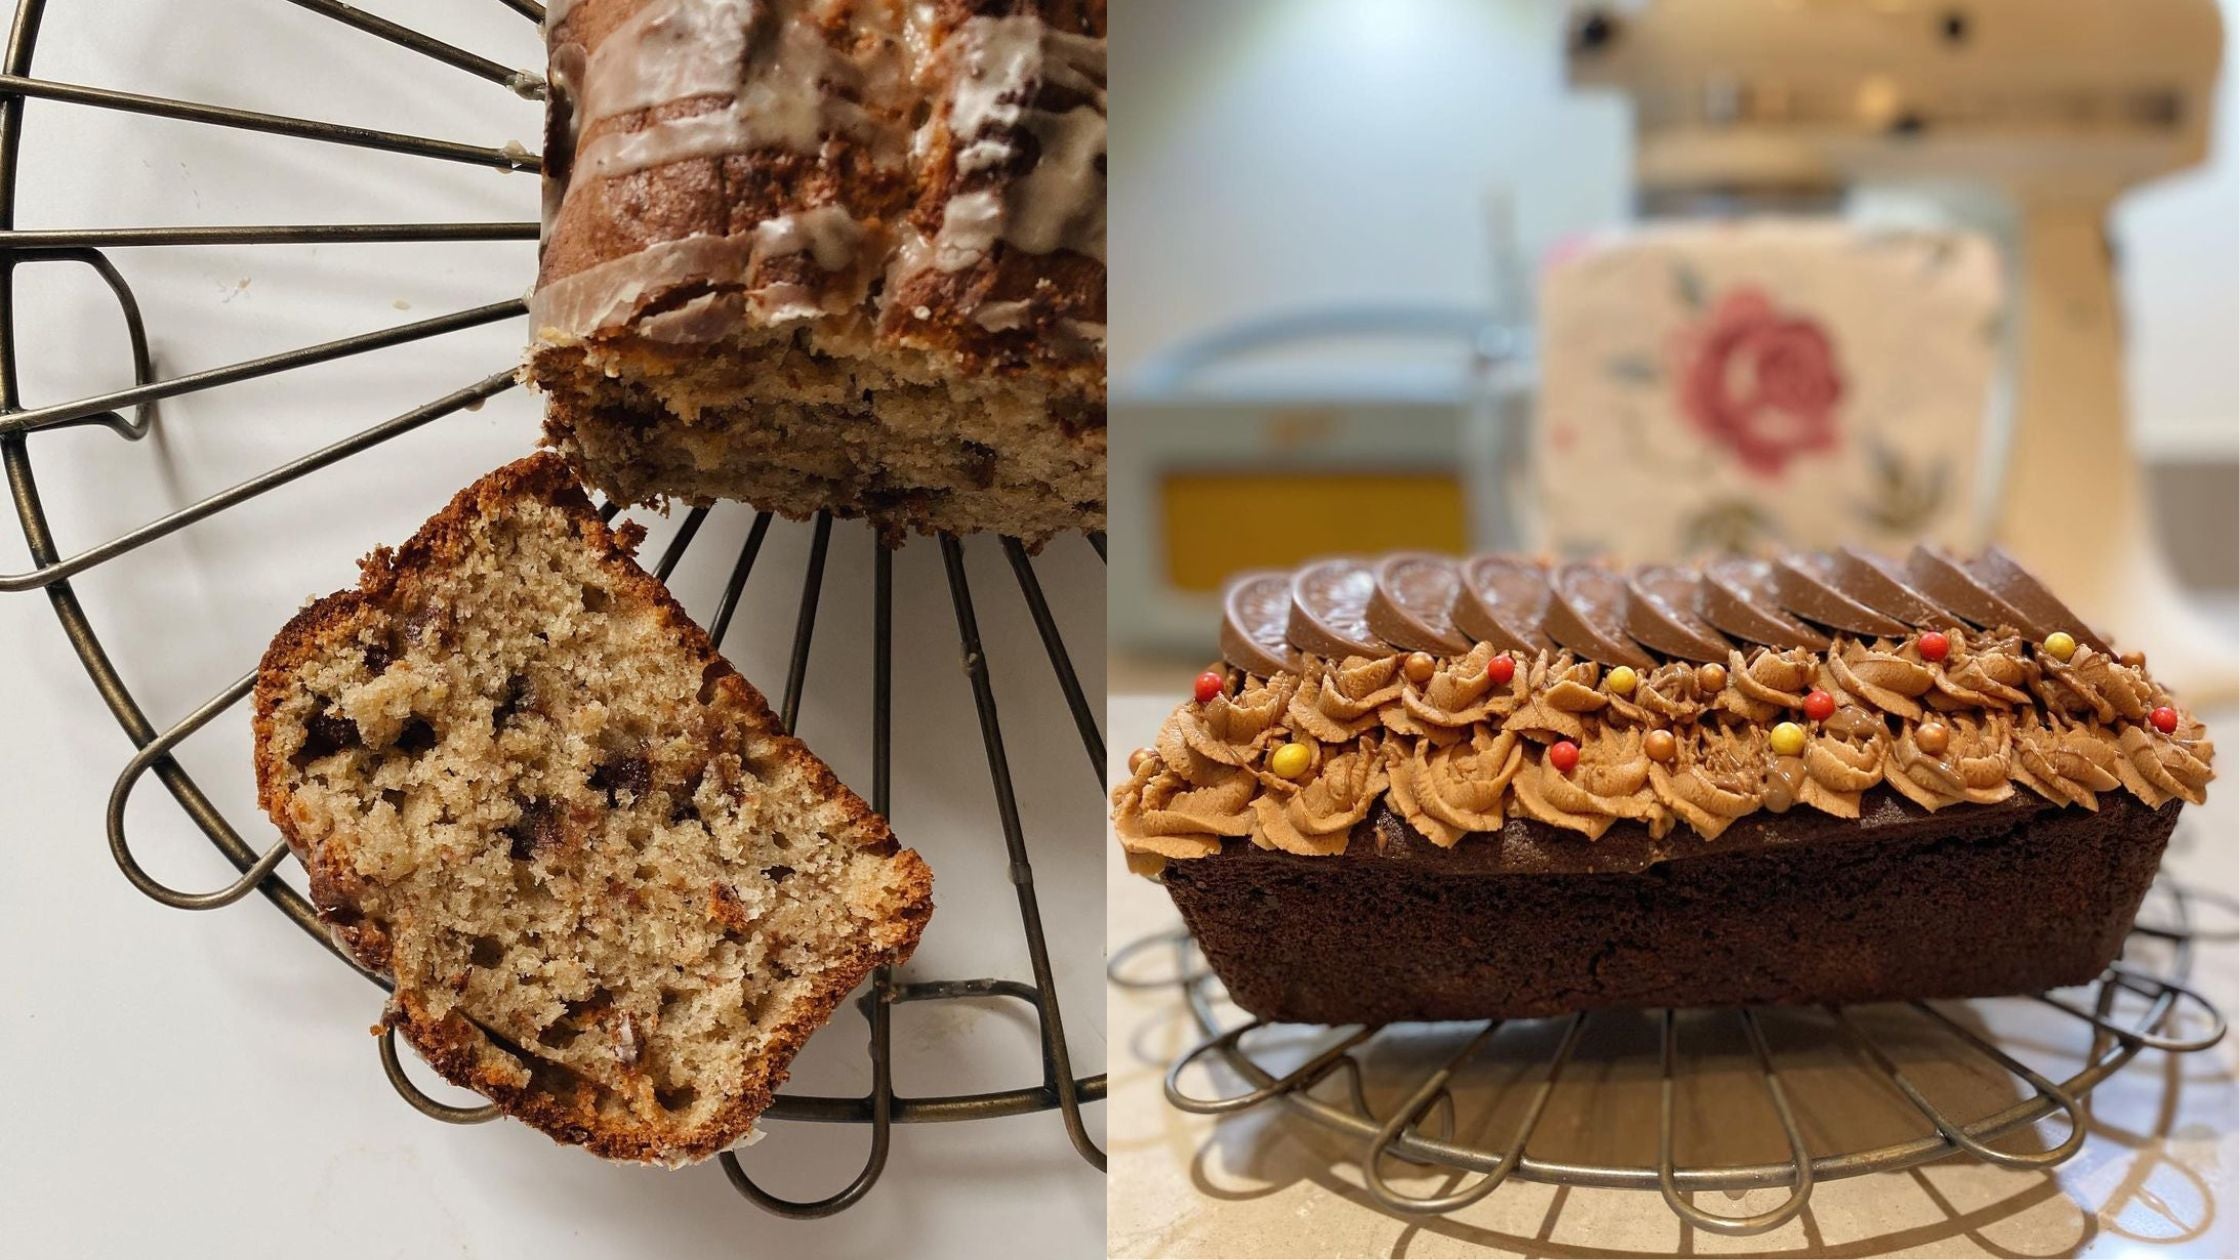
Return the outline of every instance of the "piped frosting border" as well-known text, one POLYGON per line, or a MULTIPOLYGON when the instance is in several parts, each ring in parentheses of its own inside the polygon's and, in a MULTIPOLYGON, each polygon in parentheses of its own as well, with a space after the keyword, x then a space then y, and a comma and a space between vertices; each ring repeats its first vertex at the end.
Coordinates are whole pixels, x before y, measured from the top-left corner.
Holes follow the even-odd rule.
POLYGON ((1225 670, 1219 694, 1177 707, 1112 796, 1115 829, 1138 869, 1216 854, 1229 838, 1301 855, 1336 855, 1380 800, 1433 843, 1448 847, 1522 817, 1597 839, 1620 821, 1640 822, 1659 839, 1683 825, 1709 840, 1752 812, 1804 807, 1856 819, 1864 792, 1883 784, 1923 809, 2003 802, 2022 788, 2057 803, 2096 811, 2101 793, 2126 791, 2150 805, 2202 801, 2214 752, 2204 727, 2147 675, 2143 661, 2080 644, 2062 661, 2014 630, 1949 627, 1941 661, 1923 656, 1920 632, 1897 637, 1834 636, 1826 648, 1732 648, 1725 664, 1670 660, 1613 685, 1617 671, 1567 650, 1507 653, 1483 641, 1461 655, 1303 656, 1298 672, 1225 670), (1774 751, 1773 728, 1786 722, 1802 727, 1805 742, 1793 755, 1774 751), (1286 776, 1271 764, 1280 748, 1303 745, 1306 767, 1286 776), (1818 690, 1834 705, 1826 718, 1810 719, 1806 699, 1818 690), (1568 770, 1550 752, 1560 743, 1577 750, 1568 770), (2167 733, 2151 720, 2159 708, 2177 715, 2167 733))

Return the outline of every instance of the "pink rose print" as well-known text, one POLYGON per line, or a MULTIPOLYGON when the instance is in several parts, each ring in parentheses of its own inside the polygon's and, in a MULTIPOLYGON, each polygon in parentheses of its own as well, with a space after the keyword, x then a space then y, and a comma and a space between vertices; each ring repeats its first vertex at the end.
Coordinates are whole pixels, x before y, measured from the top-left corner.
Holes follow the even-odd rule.
POLYGON ((1704 435, 1733 451, 1746 469, 1763 477, 1778 477, 1792 458, 1804 453, 1831 450, 1838 444, 1835 410, 1845 392, 1829 338, 1817 323, 1806 317, 1778 312, 1763 291, 1746 287, 1728 291, 1697 326, 1683 334, 1677 347, 1675 378, 1680 409, 1704 435))

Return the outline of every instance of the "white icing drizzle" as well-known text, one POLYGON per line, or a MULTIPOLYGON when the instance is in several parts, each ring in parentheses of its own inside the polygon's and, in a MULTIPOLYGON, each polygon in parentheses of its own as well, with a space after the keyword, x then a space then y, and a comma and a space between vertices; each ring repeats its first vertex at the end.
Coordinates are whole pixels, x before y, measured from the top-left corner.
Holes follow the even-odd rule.
POLYGON ((566 342, 636 321, 639 332, 659 341, 716 342, 738 327, 742 313, 750 308, 767 324, 851 309, 862 303, 869 279, 863 226, 838 205, 827 205, 778 216, 743 234, 725 236, 703 233, 655 244, 539 287, 530 299, 530 318, 540 342, 566 342), (746 287, 770 259, 805 253, 835 279, 819 292, 792 280, 767 282, 750 289, 746 287), (708 285, 719 291, 696 297, 673 311, 638 320, 638 311, 651 300, 682 285, 708 285))
POLYGON ((983 302, 971 314, 974 321, 989 331, 1006 331, 1026 326, 1031 308, 1030 302, 1020 300, 983 302))
POLYGON ((582 94, 595 110, 585 122, 604 119, 695 96, 732 93, 741 86, 741 67, 746 64, 749 21, 755 15, 752 0, 674 0, 645 7, 608 35, 588 61, 582 94))
POLYGON ((808 252, 823 271, 838 272, 852 265, 864 236, 864 228, 840 205, 826 205, 775 217, 759 224, 753 231, 753 260, 758 263, 767 258, 808 252))
POLYGON ((608 178, 683 160, 727 155, 772 147, 813 154, 827 136, 843 134, 876 141, 871 117, 861 105, 837 95, 835 87, 860 88, 861 71, 832 48, 810 14, 807 0, 667 0, 642 10, 593 52, 581 106, 588 120, 635 112, 672 100, 728 92, 729 103, 702 113, 656 122, 632 133, 609 132, 585 146, 577 158, 579 177, 608 178), (756 28, 767 22, 770 33, 757 39, 756 28))
POLYGON ((932 254, 935 267, 959 271, 981 261, 999 238, 1037 255, 1067 249, 1104 260, 1105 178, 1096 166, 1106 147, 1104 44, 1089 37, 1052 30, 1036 17, 972 18, 953 37, 957 69, 947 124, 958 146, 956 161, 960 177, 996 168, 1014 159, 1021 132, 1033 135, 1041 153, 1032 170, 1003 189, 985 188, 955 195, 947 204, 932 254), (1031 103, 1044 82, 1089 96, 1091 101, 1059 114, 1033 108, 1031 103))

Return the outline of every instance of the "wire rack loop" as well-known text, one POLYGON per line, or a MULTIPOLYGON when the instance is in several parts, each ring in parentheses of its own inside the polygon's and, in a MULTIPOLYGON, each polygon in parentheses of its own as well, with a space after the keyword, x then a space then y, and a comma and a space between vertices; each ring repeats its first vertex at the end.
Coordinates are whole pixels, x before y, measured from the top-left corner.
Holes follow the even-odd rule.
POLYGON ((485 1123, 498 1117, 500 1112, 495 1104, 467 1107, 445 1104, 429 1096, 410 1080, 405 1072, 396 1047, 396 1029, 385 1026, 378 1039, 380 1058, 387 1078, 398 1093, 417 1110, 434 1119, 454 1125, 473 1125, 485 1123))
POLYGON ((1374 1027, 1362 1027, 1343 1037, 1283 1077, 1237 1095, 1208 1099, 1188 1095, 1181 1087, 1180 1078, 1191 1065, 1209 1053, 1234 1050, 1246 1034, 1269 1025, 1267 1020, 1255 1019, 1245 1024, 1202 1041, 1171 1064, 1164 1081, 1164 1093, 1170 1104, 1182 1110, 1198 1114, 1225 1114, 1243 1110, 1294 1089, 1309 1090, 1342 1063, 1351 1063, 1347 1053, 1379 1031, 1374 1027))
POLYGON ((2229 1026, 2223 1012, 2198 991, 2166 978, 2146 975, 2118 963, 2109 970, 2110 988, 2121 988, 2164 1004, 2180 999, 2190 1003, 2209 1023, 2209 1030, 2199 1036, 2183 1039, 2168 1037, 2121 1025, 2102 1012, 2087 1011, 2066 1000, 2049 995, 2038 995, 2038 1001, 2088 1022, 2097 1029, 2127 1043, 2171 1053, 2189 1053, 2210 1048, 2225 1038, 2229 1026))
MULTIPOLYGON (((145 747, 128 762, 112 789, 106 814, 111 856, 134 887, 151 898, 176 909, 209 910, 227 906, 247 895, 266 879, 290 853, 284 840, 275 842, 245 873, 226 887, 209 893, 191 894, 175 890, 147 874, 131 851, 125 827, 126 808, 134 787, 157 761, 168 761, 171 749, 242 699, 254 686, 257 672, 252 670, 145 747)), ((239 843, 239 838, 222 819, 218 823, 239 843)))
MULTIPOLYGON (((1381 1160, 1391 1146, 1403 1137, 1406 1124, 1412 1122, 1413 1100, 1373 1138, 1363 1164, 1365 1181, 1373 1197, 1394 1210, 1414 1214, 1441 1214, 1459 1210, 1486 1197, 1518 1169, 1559 1077, 1572 1056, 1586 1025, 1585 1012, 1572 1015, 1560 1042, 1521 1119, 1508 1148, 1494 1168, 1470 1186, 1441 1196, 1421 1197, 1403 1195, 1391 1187, 1382 1174, 1381 1160)), ((1469 1044, 1454 1062, 1419 1088, 1417 1099, 1427 1098, 1433 1090, 1443 1091, 1455 1065, 1472 1056, 1500 1025, 1497 1020, 1469 1044)))
MULTIPOLYGON (((125 322, 132 355, 135 387, 147 387, 154 379, 153 363, 140 306, 128 283, 110 260, 96 248, 68 247, 25 253, 20 262, 76 261, 93 269, 116 297, 125 322)), ((133 403, 133 416, 129 420, 113 409, 90 410, 55 425, 100 424, 129 440, 138 440, 146 435, 155 419, 156 403, 151 396, 133 403)), ((4 428, 12 416, 0 415, 0 428, 4 428)))
POLYGON ((1658 1191, 1672 1212, 1695 1226, 1713 1233, 1738 1236, 1763 1233, 1779 1227, 1800 1213, 1808 1202, 1813 1186, 1812 1160, 1754 1011, 1743 1009, 1739 1013, 1759 1066, 1768 1097, 1776 1113, 1792 1155, 1786 1180, 1793 1190, 1781 1204, 1765 1212, 1746 1217, 1731 1217, 1702 1210, 1682 1196, 1678 1187, 1674 1159, 1675 1060, 1677 1043, 1676 1012, 1668 1008, 1662 1014, 1660 1111, 1657 1178, 1658 1191))

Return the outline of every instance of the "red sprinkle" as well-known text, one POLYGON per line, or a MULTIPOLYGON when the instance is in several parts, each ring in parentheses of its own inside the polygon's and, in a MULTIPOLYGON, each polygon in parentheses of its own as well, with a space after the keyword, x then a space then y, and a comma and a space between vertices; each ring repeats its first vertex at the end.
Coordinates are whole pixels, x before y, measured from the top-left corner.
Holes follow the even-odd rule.
POLYGON ((1803 709, 1807 717, 1816 722, 1824 722, 1835 713, 1836 703, 1833 697, 1823 690, 1813 690, 1804 698, 1803 709))
POLYGON ((1512 655, 1498 654, 1489 660, 1487 667, 1487 676, 1495 685, 1509 685, 1515 676, 1516 663, 1512 655))
POLYGON ((1941 632, 1927 631, 1919 637, 1918 644, 1921 656, 1926 660, 1932 662, 1941 662, 1947 657, 1950 645, 1947 636, 1941 632))
POLYGON ((2172 707, 2162 706, 2152 710, 2149 715, 2149 721, 2158 731, 2166 735, 2174 732, 2178 724, 2178 715, 2172 707))
POLYGON ((1568 775, 1574 770, 1579 760, 1580 750, 1576 744, 1566 739, 1553 744, 1548 750, 1547 757, 1550 763, 1561 773, 1568 775))
POLYGON ((1201 704, 1209 702, 1225 690, 1225 679, 1220 673, 1209 670, 1197 676, 1194 686, 1195 699, 1201 704))

